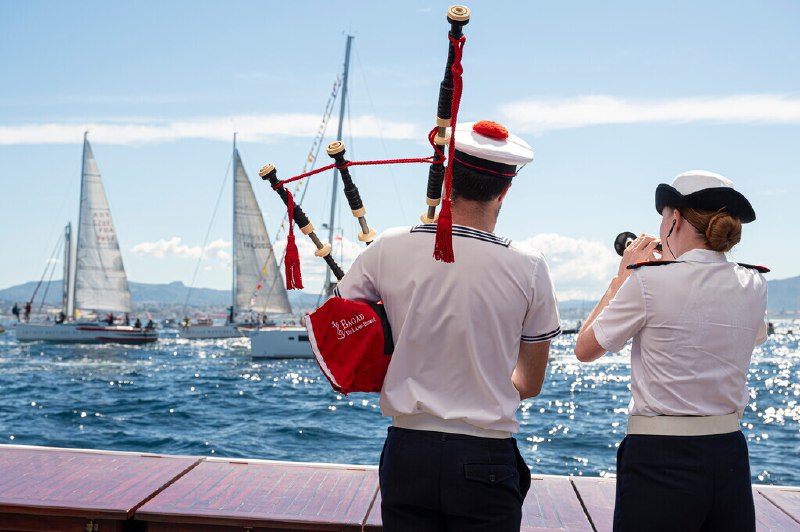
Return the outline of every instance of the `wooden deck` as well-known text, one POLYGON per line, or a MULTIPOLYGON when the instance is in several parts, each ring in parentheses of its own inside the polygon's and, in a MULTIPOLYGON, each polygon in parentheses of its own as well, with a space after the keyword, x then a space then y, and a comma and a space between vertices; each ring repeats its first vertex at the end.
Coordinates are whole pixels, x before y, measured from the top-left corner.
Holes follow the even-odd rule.
MULTIPOLYGON (((0 445, 0 531, 35 531, 96 532, 133 530, 145 532, 228 532, 281 530, 304 531, 381 531, 379 488, 376 467, 225 459, 0 445)), ((611 531, 614 500, 614 481, 594 478, 535 475, 523 509, 522 532, 575 531, 611 531)), ((800 531, 800 488, 754 486, 758 531, 800 531)))

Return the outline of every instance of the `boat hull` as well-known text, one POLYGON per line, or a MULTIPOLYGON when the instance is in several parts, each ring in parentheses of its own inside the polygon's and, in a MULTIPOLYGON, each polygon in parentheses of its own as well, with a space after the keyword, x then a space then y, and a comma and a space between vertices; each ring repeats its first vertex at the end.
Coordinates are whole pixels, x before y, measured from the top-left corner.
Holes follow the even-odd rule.
POLYGON ((302 327, 292 327, 280 328, 277 327, 257 330, 250 336, 251 342, 251 357, 256 358, 314 358, 307 330, 302 327))
POLYGON ((110 325, 94 322, 72 322, 60 324, 41 324, 19 323, 16 327, 17 341, 39 341, 63 343, 106 343, 143 344, 158 341, 158 332, 154 329, 139 328, 122 325, 110 325))

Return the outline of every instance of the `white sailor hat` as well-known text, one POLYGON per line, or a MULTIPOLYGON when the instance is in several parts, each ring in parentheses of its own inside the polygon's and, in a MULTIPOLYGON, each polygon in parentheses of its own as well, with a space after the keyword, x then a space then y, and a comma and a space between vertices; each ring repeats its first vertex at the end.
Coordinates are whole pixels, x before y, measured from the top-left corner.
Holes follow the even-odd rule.
POLYGON ((656 190, 655 196, 656 210, 661 213, 664 207, 668 206, 679 209, 683 207, 692 208, 713 212, 724 210, 744 223, 749 223, 757 218, 751 205, 744 195, 734 189, 732 181, 721 175, 711 172, 699 170, 693 170, 679 174, 675 177, 671 185, 659 184, 656 190))
POLYGON ((454 162, 482 172, 508 179, 513 178, 519 170, 517 166, 526 164, 532 161, 535 153, 529 144, 519 137, 511 133, 502 125, 492 121, 483 120, 478 122, 458 123, 455 132, 455 147, 454 162))

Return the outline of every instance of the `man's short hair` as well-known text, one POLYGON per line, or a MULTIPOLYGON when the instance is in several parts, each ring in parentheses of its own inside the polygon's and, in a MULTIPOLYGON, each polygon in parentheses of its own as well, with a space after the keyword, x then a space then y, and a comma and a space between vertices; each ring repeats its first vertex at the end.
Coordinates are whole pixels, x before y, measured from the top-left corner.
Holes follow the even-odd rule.
POLYGON ((511 180, 483 173, 471 168, 456 163, 453 167, 452 198, 462 198, 473 201, 486 202, 498 198, 501 194, 511 182, 511 180))

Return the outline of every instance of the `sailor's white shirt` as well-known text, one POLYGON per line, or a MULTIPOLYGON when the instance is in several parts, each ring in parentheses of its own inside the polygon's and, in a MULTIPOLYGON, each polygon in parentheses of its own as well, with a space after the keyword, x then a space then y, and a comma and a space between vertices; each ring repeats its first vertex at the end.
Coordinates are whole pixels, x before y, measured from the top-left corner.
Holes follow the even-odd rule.
POLYGON ((624 283, 614 298, 593 323, 593 329, 598 342, 606 351, 617 352, 622 350, 627 340, 632 338, 631 353, 631 385, 632 399, 629 411, 632 415, 708 416, 735 413, 741 415, 748 402, 747 374, 754 346, 766 340, 765 314, 767 301, 767 282, 758 271, 728 261, 723 253, 695 248, 678 257, 676 263, 638 268, 624 283))
POLYGON ((443 431, 487 435, 517 432, 518 424, 514 416, 521 397, 510 379, 519 354, 520 342, 540 342, 549 340, 561 333, 556 296, 547 264, 541 252, 486 232, 460 225, 453 225, 454 264, 432 259, 436 226, 431 224, 387 230, 360 254, 336 289, 335 294, 348 299, 384 302, 392 329, 395 349, 382 389, 380 403, 384 415, 396 417, 417 416, 421 419, 438 421, 431 428, 443 431))

